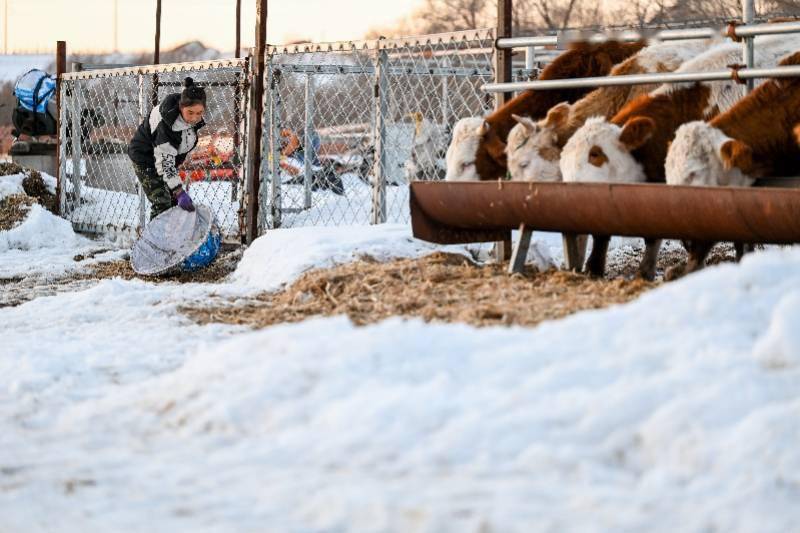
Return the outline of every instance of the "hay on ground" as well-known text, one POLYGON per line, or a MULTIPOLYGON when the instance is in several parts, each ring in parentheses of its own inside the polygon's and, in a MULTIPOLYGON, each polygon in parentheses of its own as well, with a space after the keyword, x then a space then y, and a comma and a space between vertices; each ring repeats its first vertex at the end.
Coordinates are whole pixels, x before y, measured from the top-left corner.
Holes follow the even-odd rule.
POLYGON ((310 317, 346 314, 355 324, 364 325, 395 316, 418 317, 427 321, 463 322, 478 326, 503 325, 532 326, 544 320, 555 319, 586 309, 597 309, 629 301, 656 285, 640 280, 595 280, 581 274, 556 270, 539 273, 530 268, 523 274, 508 275, 504 265, 477 265, 464 256, 440 252, 420 259, 405 259, 382 263, 367 258, 330 269, 309 271, 283 292, 263 294, 243 303, 232 304, 224 302, 206 306, 186 306, 180 310, 200 324, 215 322, 262 327, 285 322, 297 322, 310 317))
POLYGON ((33 204, 37 203, 35 199, 23 194, 12 194, 0 200, 0 231, 6 231, 12 229, 22 223, 27 216, 28 212, 33 204))

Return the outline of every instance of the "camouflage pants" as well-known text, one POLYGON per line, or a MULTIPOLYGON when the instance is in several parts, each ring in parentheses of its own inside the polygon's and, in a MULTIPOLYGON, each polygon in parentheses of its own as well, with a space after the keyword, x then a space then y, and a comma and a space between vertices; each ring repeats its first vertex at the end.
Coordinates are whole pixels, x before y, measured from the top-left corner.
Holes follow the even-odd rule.
POLYGON ((139 165, 134 165, 135 172, 146 196, 151 203, 151 220, 163 212, 177 205, 171 193, 162 177, 157 174, 155 168, 140 167, 139 165))

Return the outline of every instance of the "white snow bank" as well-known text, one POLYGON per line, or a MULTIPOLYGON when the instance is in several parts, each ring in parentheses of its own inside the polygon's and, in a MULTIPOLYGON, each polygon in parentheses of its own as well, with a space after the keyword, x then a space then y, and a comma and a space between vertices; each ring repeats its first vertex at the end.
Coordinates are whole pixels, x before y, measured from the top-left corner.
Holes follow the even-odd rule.
POLYGON ((26 194, 22 186, 22 182, 26 175, 21 173, 12 175, 0 176, 0 201, 9 196, 20 194, 26 194))
POLYGON ((304 272, 311 269, 324 268, 356 260, 359 256, 369 255, 380 261, 408 257, 416 257, 432 253, 438 250, 444 250, 467 254, 465 246, 440 246, 413 239, 409 225, 392 224, 367 226, 314 227, 270 230, 263 236, 255 240, 245 252, 232 278, 234 282, 262 290, 272 291, 292 282, 304 272))
POLYGON ((0 348, 0 508, 8 530, 81 532, 158 530, 210 532, 289 531, 518 532, 541 531, 792 531, 800 521, 800 366, 786 359, 798 346, 795 322, 800 310, 800 250, 779 250, 747 256, 741 265, 720 265, 653 291, 628 305, 583 313, 531 329, 476 328, 395 319, 357 329, 344 318, 320 319, 231 336, 232 328, 190 325, 175 312, 177 304, 205 297, 200 289, 110 280, 85 293, 45 298, 0 313, 6 332, 0 348), (33 326, 30 316, 54 317, 49 329, 33 326))
MULTIPOLYGON (((378 225, 293 228, 269 230, 246 250, 232 278, 236 282, 255 289, 272 291, 292 282, 304 272, 316 268, 326 268, 356 260, 359 256, 369 255, 381 261, 387 261, 391 259, 420 257, 440 250, 471 255, 470 250, 479 255, 481 260, 490 260, 487 253, 492 244, 442 246, 415 239, 412 235, 410 224, 382 224, 378 225)), ((562 267, 563 261, 562 234, 547 232, 534 232, 530 247, 527 253, 527 261, 541 270, 562 267)), ((610 258, 614 257, 616 251, 640 242, 642 239, 612 238, 610 258)), ((518 238, 518 231, 511 234, 515 243, 518 238)), ((591 240, 586 252, 591 249, 591 240)))
MULTIPOLYGON (((18 194, 26 194, 22 185, 23 180, 28 176, 24 173, 18 173, 20 174, 15 174, 0 176, 0 200, 2 200, 8 196, 18 194)), ((42 178, 49 192, 55 195, 56 178, 45 173, 41 173, 42 178)))
POLYGON ((38 204, 32 204, 24 221, 12 229, 0 232, 0 253, 12 249, 31 250, 39 248, 56 248, 73 250, 80 243, 83 238, 75 234, 70 222, 54 215, 38 204))

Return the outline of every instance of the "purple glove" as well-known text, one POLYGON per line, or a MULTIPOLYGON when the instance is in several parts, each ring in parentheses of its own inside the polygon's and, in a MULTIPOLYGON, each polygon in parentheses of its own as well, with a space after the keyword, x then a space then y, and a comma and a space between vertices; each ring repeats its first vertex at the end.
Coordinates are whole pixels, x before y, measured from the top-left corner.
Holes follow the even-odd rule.
POLYGON ((176 197, 177 205, 184 210, 191 212, 195 210, 195 208, 191 199, 191 198, 185 190, 181 189, 178 193, 176 197))

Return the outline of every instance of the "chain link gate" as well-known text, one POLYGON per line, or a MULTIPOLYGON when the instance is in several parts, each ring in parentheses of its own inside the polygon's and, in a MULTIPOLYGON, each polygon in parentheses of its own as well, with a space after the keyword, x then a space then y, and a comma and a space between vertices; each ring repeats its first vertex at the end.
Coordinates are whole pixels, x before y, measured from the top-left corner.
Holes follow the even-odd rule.
POLYGON ((192 77, 207 93, 206 126, 199 131, 198 145, 179 169, 182 178, 194 201, 209 207, 216 217, 224 238, 240 241, 244 218, 240 208, 244 191, 243 163, 246 159, 246 123, 249 93, 249 59, 224 60, 65 73, 62 78, 61 91, 60 141, 61 213, 78 231, 135 236, 149 218, 150 203, 143 194, 126 151, 128 143, 139 125, 149 114, 154 102, 159 102, 170 93, 181 92, 184 77, 192 77))
MULTIPOLYGON (((482 84, 493 81, 494 30, 486 29, 400 39, 269 47, 266 60, 264 141, 262 145, 260 228, 343 225, 409 221, 408 186, 409 180, 436 180, 445 177, 444 157, 454 122, 466 116, 483 116, 494 108, 494 97, 479 90, 482 84), (302 148, 288 155, 294 144, 302 148)), ((529 79, 537 70, 515 69, 514 79, 529 79)))

